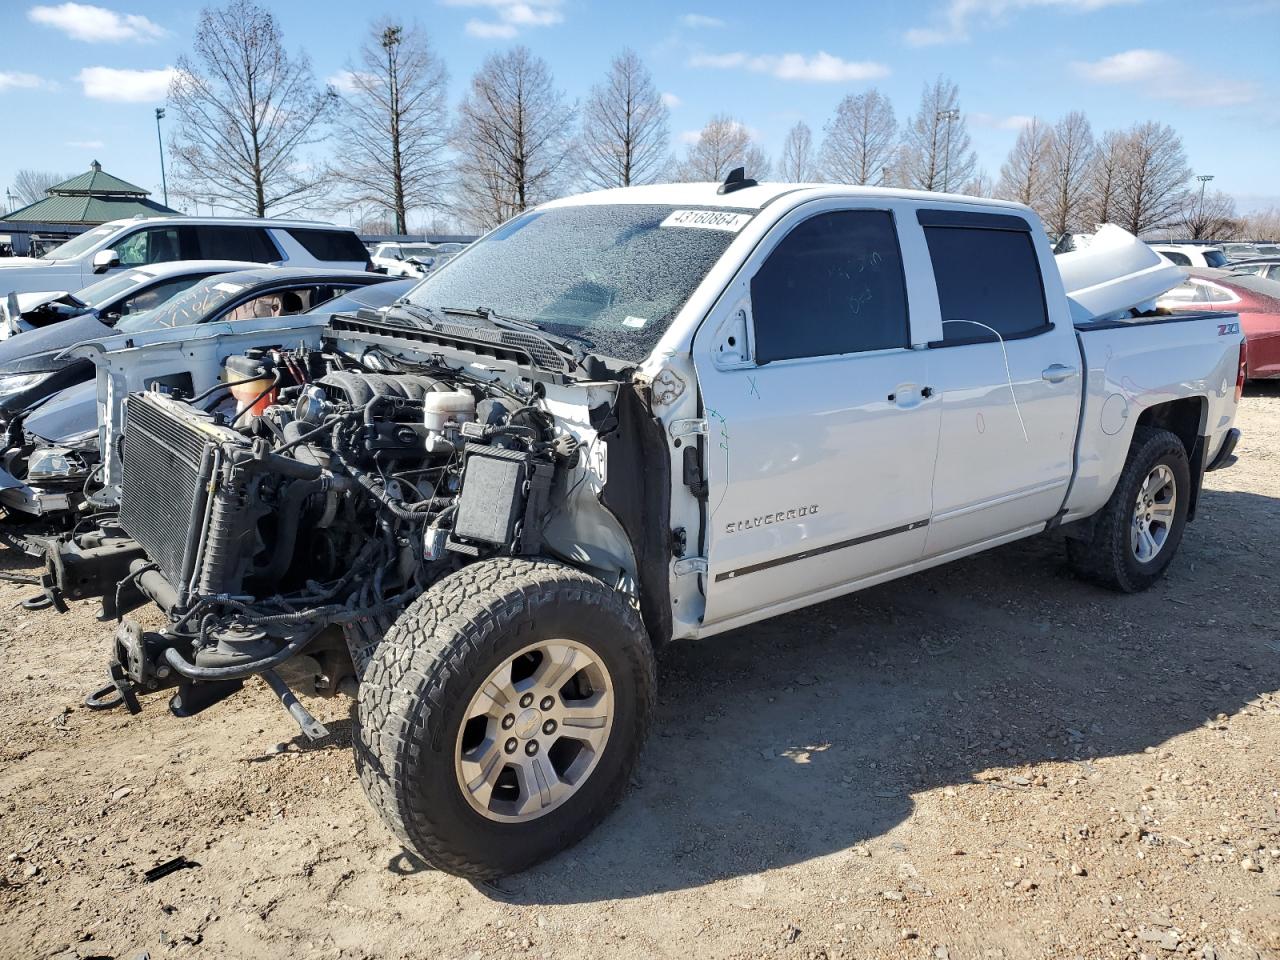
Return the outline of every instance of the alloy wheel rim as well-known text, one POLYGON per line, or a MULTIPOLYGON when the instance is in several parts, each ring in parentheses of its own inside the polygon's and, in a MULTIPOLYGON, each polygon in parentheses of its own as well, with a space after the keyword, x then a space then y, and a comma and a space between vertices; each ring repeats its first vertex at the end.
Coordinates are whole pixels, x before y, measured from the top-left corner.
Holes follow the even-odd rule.
POLYGON ((482 683, 470 701, 459 729, 455 751, 455 770, 459 788, 473 809, 488 819, 504 822, 525 822, 546 815, 572 797, 591 776, 607 744, 614 717, 614 691, 610 674, 599 656, 576 640, 556 639, 532 644, 509 656, 482 683))
POLYGON ((1131 527, 1131 549, 1138 562, 1148 563, 1155 559, 1167 542, 1172 529, 1177 503, 1176 482, 1172 471, 1166 464, 1158 464, 1150 472, 1138 492, 1131 527))

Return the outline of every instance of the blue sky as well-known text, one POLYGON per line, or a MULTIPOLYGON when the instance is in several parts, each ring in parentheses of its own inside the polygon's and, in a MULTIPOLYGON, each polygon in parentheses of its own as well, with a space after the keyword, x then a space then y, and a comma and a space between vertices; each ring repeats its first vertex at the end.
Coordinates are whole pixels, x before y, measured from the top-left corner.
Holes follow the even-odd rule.
MULTIPOLYGON (((957 81, 980 163, 993 178, 1025 117, 1055 118, 1073 108, 1087 112, 1096 133, 1148 118, 1170 123, 1181 133, 1193 171, 1215 175, 1212 187, 1235 195, 1242 211, 1280 202, 1280 0, 920 0, 904 3, 818 2, 603 2, 599 0, 389 0, 371 4, 337 0, 269 0, 290 49, 310 54, 318 80, 338 74, 348 63, 371 17, 386 13, 423 25, 447 61, 455 103, 486 54, 522 42, 548 61, 568 99, 582 99, 619 49, 629 45, 643 56, 670 102, 673 150, 715 112, 730 112, 752 129, 768 152, 775 155, 789 126, 801 118, 819 132, 842 96, 876 85, 892 99, 901 121, 915 110, 923 83, 942 72, 957 81)), ((166 0, 98 0, 94 5, 0 0, 0 123, 6 148, 0 155, 0 191, 22 166, 78 173, 96 158, 111 172, 160 192, 153 106, 162 105, 166 71, 188 47, 201 5, 166 0)))

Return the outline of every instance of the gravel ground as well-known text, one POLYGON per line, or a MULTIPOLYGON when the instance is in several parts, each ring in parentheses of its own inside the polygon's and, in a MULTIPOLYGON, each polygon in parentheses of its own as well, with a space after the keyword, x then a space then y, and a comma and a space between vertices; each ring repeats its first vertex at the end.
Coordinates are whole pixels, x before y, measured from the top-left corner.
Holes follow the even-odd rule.
POLYGON ((427 870, 403 853, 367 807, 351 769, 349 702, 320 702, 316 711, 335 733, 327 743, 308 745, 261 684, 191 720, 177 720, 153 697, 140 716, 86 711, 79 701, 101 679, 111 630, 86 603, 64 616, 15 608, 29 588, 0 586, 0 957, 432 957, 796 957, 1008 958, 1188 957, 1233 960, 1280 957, 1280 548, 1280 390, 1253 387, 1243 405, 1240 463, 1208 477, 1201 509, 1166 580, 1142 596, 1115 596, 1071 579, 1056 541, 1034 540, 700 643, 674 646, 661 663, 659 717, 635 786, 616 813, 582 844, 530 873, 482 887, 427 870), (142 871, 181 854, 194 865, 148 884, 142 871))

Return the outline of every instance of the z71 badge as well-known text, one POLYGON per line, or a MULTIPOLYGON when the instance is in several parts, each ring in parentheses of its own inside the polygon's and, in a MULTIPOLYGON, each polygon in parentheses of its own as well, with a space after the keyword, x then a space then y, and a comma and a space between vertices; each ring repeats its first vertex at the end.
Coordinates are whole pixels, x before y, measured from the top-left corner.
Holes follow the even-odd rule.
POLYGON ((1232 322, 1230 323, 1223 323, 1218 325, 1218 335, 1222 336, 1240 334, 1239 322, 1232 322))

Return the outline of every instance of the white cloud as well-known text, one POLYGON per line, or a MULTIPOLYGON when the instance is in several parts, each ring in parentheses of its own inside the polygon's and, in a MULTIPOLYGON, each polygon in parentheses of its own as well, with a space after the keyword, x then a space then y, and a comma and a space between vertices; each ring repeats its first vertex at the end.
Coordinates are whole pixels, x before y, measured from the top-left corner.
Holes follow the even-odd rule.
POLYGON ((47 85, 46 81, 34 74, 19 72, 10 72, 0 71, 0 92, 15 89, 37 89, 47 85))
POLYGON ((671 109, 675 109, 681 106, 682 102, 681 98, 676 94, 668 92, 661 93, 661 99, 664 105, 671 109))
POLYGON ((326 78, 326 83, 334 88, 342 94, 351 94, 360 89, 358 82, 359 78, 363 76, 370 80, 375 79, 367 74, 362 74, 348 70, 340 70, 326 78))
POLYGON ((1226 107, 1239 106, 1256 101, 1261 93, 1254 82, 1212 77, 1165 51, 1149 49, 1134 49, 1089 62, 1072 63, 1073 70, 1084 79, 1098 84, 1132 86, 1153 98, 1169 100, 1188 107, 1226 107))
POLYGON ((936 25, 925 27, 915 27, 905 31, 904 40, 909 46, 922 47, 969 40, 971 26, 976 21, 990 23, 1024 10, 1036 8, 1062 10, 1073 13, 1084 13, 1113 6, 1137 3, 1143 0, 949 0, 933 17, 936 25))
POLYGON ((85 140, 83 141, 68 141, 66 145, 73 148, 84 149, 99 149, 105 146, 104 141, 98 140, 85 140))
POLYGON ((469 18, 464 27, 466 34, 480 38, 497 38, 508 39, 515 36, 524 28, 552 26, 564 20, 561 10, 563 0, 441 0, 446 6, 486 10, 490 16, 485 19, 469 18))
POLYGON ((1033 116, 1016 114, 1004 116, 978 112, 976 113, 966 113, 965 118, 976 126, 994 129, 1019 131, 1033 121, 1033 116))
POLYGON ((752 72, 769 74, 779 79, 809 82, 844 82, 868 80, 889 75, 888 67, 880 63, 869 61, 849 61, 822 51, 808 56, 797 53, 751 55, 743 52, 732 52, 720 54, 696 54, 689 59, 689 66, 719 69, 744 69, 752 72))
POLYGON ((500 38, 507 39, 515 36, 518 31, 514 25, 502 22, 484 21, 470 18, 465 25, 464 30, 469 35, 480 38, 500 38))
POLYGON ((121 13, 93 5, 68 2, 53 6, 34 6, 27 14, 32 22, 52 27, 77 40, 93 43, 99 42, 114 43, 128 41, 149 42, 165 36, 166 31, 145 16, 121 13))
POLYGON ((680 16, 680 22, 685 26, 692 29, 711 28, 711 29, 718 28, 725 26, 725 21, 717 17, 696 13, 688 13, 680 16))
POLYGON ((148 70, 121 69, 97 66, 84 68, 75 77, 81 84, 84 95, 93 99, 120 102, 137 102, 162 101, 166 98, 170 82, 175 72, 172 67, 148 70))

